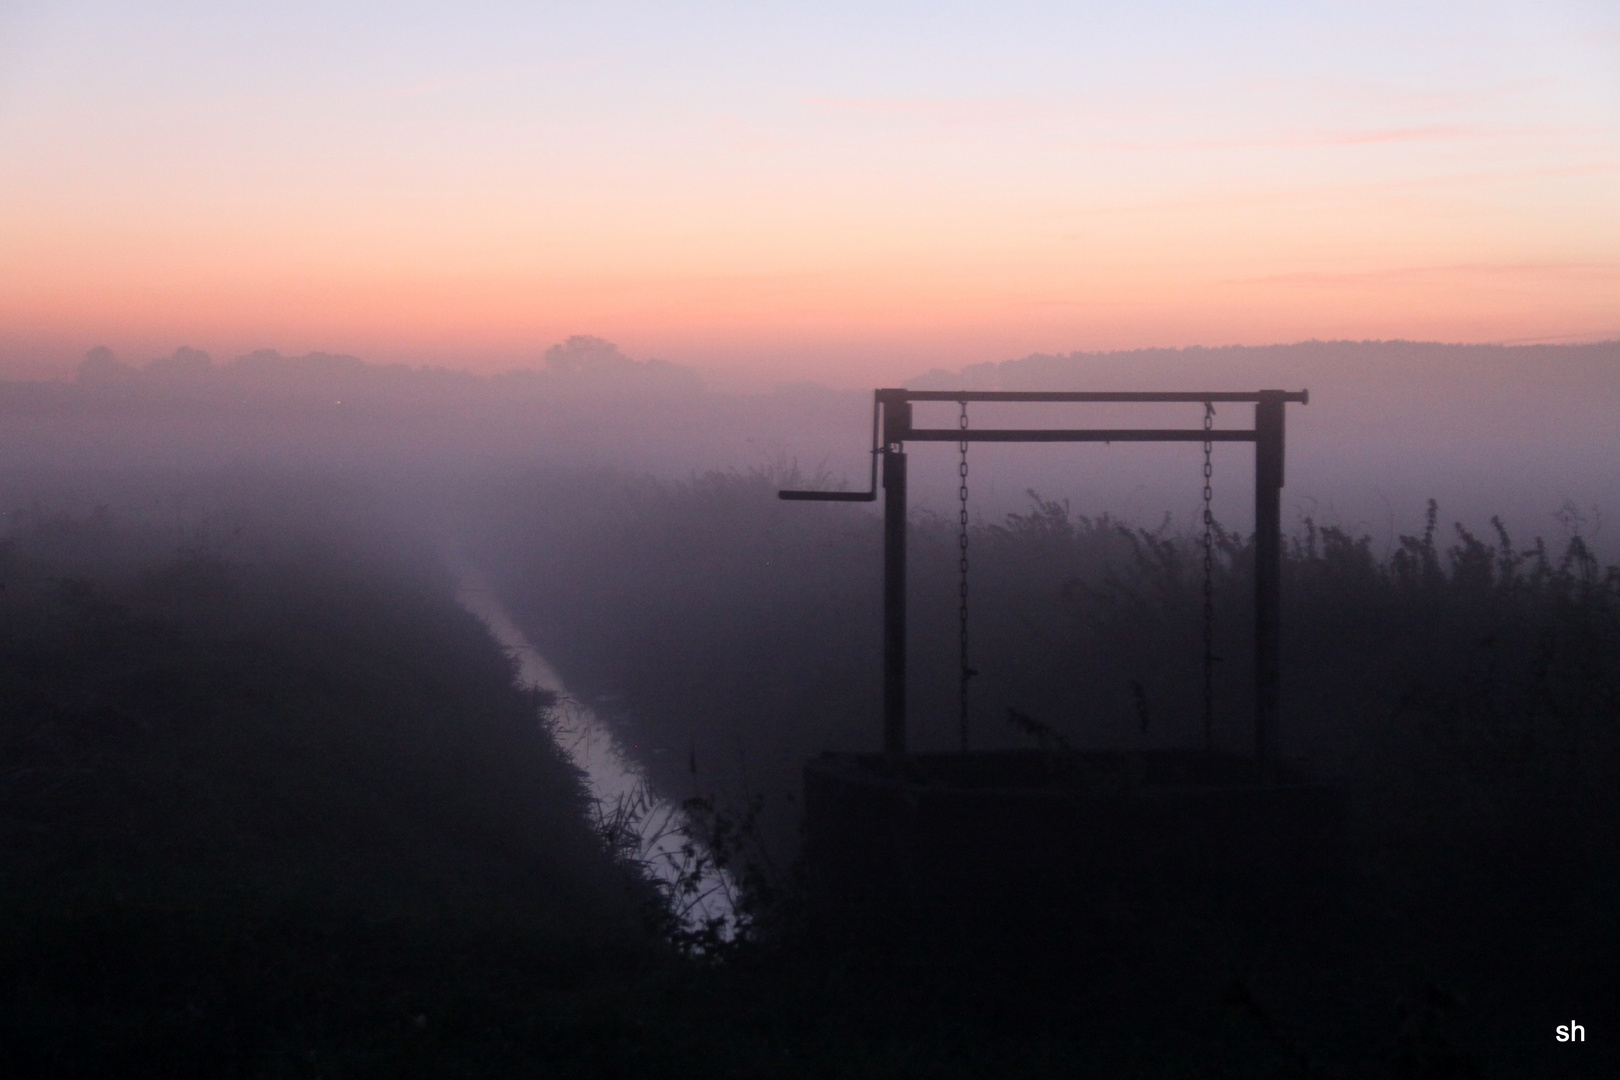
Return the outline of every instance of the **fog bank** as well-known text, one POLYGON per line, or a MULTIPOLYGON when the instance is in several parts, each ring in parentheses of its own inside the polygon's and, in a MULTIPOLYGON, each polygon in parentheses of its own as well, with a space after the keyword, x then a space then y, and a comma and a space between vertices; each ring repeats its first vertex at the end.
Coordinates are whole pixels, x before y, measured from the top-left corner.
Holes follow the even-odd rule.
MULTIPOLYGON (((125 363, 105 349, 91 350, 74 381, 0 383, 0 496, 14 507, 38 500, 85 509, 120 498, 130 475, 186 486, 181 477, 278 474, 351 478, 407 498, 424 522, 430 493, 510 467, 642 473, 677 479, 706 472, 797 466, 819 485, 866 485, 871 394, 796 383, 753 395, 713 391, 685 366, 630 358, 600 338, 575 337, 547 351, 544 365, 486 377, 447 369, 368 364, 352 356, 256 352, 224 363, 187 348, 143 365, 125 363)), ((1603 518, 1620 503, 1620 478, 1609 465, 1620 448, 1610 420, 1620 403, 1620 343, 1572 346, 1465 346, 1407 342, 1307 342, 1294 345, 1043 355, 920 374, 910 388, 1154 390, 1310 389, 1310 405, 1289 407, 1285 520, 1291 528, 1306 518, 1371 535, 1382 550, 1421 525, 1428 498, 1439 500, 1443 516, 1482 529, 1498 514, 1516 538, 1582 529, 1602 552, 1613 548, 1603 518)), ((1178 527, 1198 519, 1202 461, 1197 446, 980 446, 970 452, 970 513, 989 522, 1028 507, 1030 489, 1092 517, 1105 512, 1135 523, 1178 527)), ((1198 425, 1201 407, 1022 407, 974 405, 975 425, 1198 425)), ((1215 448, 1215 511, 1221 520, 1245 530, 1252 507, 1252 450, 1236 443, 1215 448)), ((955 514, 956 448, 920 444, 912 448, 914 504, 920 511, 955 514)), ((955 424, 956 407, 944 404, 919 413, 919 421, 955 424)), ((1244 408, 1221 408, 1218 426, 1248 426, 1244 408)))

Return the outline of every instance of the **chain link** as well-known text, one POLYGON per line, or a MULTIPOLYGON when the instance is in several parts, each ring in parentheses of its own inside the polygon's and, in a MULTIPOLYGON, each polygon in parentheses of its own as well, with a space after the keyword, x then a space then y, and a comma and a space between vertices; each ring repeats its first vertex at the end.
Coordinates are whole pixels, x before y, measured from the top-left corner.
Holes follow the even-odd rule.
MULTIPOLYGON (((968 606, 969 586, 969 535, 968 442, 964 437, 959 443, 959 548, 959 736, 961 752, 967 752, 969 744, 969 683, 975 672, 969 664, 969 610, 968 606)), ((964 399, 960 404, 959 428, 965 432, 969 425, 967 403, 964 399)))
MULTIPOLYGON (((1213 579, 1214 557, 1214 520, 1212 512, 1212 440, 1207 437, 1203 443, 1203 533, 1202 537, 1203 575, 1202 589, 1203 597, 1203 715, 1205 748, 1210 751, 1213 747, 1214 675, 1216 660, 1214 653, 1214 594, 1213 579)), ((1206 402, 1203 426, 1206 433, 1212 431, 1215 413, 1213 402, 1206 402)))

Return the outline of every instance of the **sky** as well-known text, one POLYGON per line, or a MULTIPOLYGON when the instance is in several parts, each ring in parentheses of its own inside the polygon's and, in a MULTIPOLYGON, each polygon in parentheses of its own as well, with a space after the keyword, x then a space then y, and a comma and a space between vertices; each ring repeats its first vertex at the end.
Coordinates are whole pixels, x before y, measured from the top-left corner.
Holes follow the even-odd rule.
POLYGON ((1620 338, 1620 8, 1610 0, 1046 3, 327 3, 0 2, 0 376, 63 373, 97 343, 135 361, 189 344, 224 358, 264 347, 493 371, 536 364, 546 347, 574 333, 609 338, 631 355, 692 364, 720 386, 802 380, 867 387, 927 370, 1041 352, 1334 339, 1543 342, 1620 338))

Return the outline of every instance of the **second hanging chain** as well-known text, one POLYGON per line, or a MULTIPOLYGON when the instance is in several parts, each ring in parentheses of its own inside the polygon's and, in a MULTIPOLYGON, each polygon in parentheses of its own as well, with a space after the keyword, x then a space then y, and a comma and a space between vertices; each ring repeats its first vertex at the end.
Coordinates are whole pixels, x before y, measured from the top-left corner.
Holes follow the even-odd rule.
MULTIPOLYGON (((969 636, 968 581, 969 561, 968 458, 968 440, 964 437, 959 442, 959 567, 959 734, 960 750, 965 753, 969 748, 969 686, 971 678, 977 674, 969 663, 969 636)), ((969 425, 967 403, 964 399, 960 404, 959 428, 965 432, 969 425)))

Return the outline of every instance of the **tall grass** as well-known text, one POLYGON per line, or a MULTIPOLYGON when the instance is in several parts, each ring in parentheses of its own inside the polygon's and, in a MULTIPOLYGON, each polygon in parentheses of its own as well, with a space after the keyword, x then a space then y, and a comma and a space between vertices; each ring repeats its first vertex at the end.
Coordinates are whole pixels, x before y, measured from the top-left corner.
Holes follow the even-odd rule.
MULTIPOLYGON (((1558 1009, 1593 1012, 1620 948, 1610 911, 1620 900, 1620 664, 1620 570, 1598 564, 1573 514, 1560 541, 1514 540, 1497 521, 1484 533, 1444 520, 1431 502, 1423 529, 1378 554, 1369 537, 1303 520, 1284 550, 1284 753, 1352 786, 1370 966, 1386 981, 1419 973, 1472 1018, 1463 1039, 1487 1057, 1502 1040, 1537 1041, 1558 1009)), ((584 488, 526 477, 502 490, 501 542, 485 547, 517 612, 573 686, 612 701, 664 790, 682 791, 690 753, 718 789, 765 795, 777 816, 770 835, 784 858, 795 842, 793 797, 802 760, 824 749, 875 749, 880 734, 880 520, 856 507, 781 504, 774 491, 804 483, 793 473, 710 474, 681 484, 596 477, 584 488)), ((1172 527, 1140 528, 1033 496, 1028 511, 971 528, 974 744, 1025 745, 1030 736, 1002 719, 1017 714, 1076 747, 1197 746, 1201 739, 1202 552, 1198 537, 1172 527)), ((912 745, 951 748, 956 704, 955 523, 920 514, 911 522, 912 745)), ((1241 751, 1251 740, 1253 538, 1217 528, 1214 567, 1217 743, 1241 751)))
MULTIPOLYGON (((1293 1075, 1339 1059, 1383 1077, 1503 1061, 1500 1075, 1526 1074, 1558 1021, 1610 1031, 1619 812, 1620 575, 1597 564, 1577 530, 1557 545, 1443 527, 1436 507, 1424 529, 1381 557, 1367 538, 1307 522, 1288 544, 1285 585, 1287 750, 1354 782, 1361 894, 1342 959, 1319 965, 1264 951, 1216 960, 1167 954, 1144 970, 1079 971, 1052 995, 899 975, 884 983, 819 955, 683 941, 705 963, 685 964, 653 931, 672 932, 671 901, 601 843, 628 822, 599 820, 543 724, 544 699, 513 688, 512 668, 432 566, 362 550, 267 542, 245 559, 201 538, 179 550, 108 515, 27 523, 0 553, 0 819, 7 871, 0 884, 1 1060, 12 1074, 221 1076, 574 1075, 1293 1075)), ((670 484, 630 479, 510 478, 469 499, 468 535, 539 647, 580 694, 619 719, 665 793, 698 795, 691 864, 728 859, 759 937, 781 944, 791 926, 769 893, 791 879, 748 870, 790 861, 799 762, 824 747, 869 748, 879 732, 879 521, 853 507, 791 507, 773 494, 805 478, 759 472, 670 484)), ((1202 585, 1196 539, 1033 499, 1027 512, 974 527, 975 739, 1019 743, 1040 731, 1077 746, 1196 743, 1202 585)), ((921 518, 913 530, 916 742, 948 747, 954 735, 954 523, 921 518)), ((1221 740, 1245 742, 1250 542, 1222 531, 1215 568, 1221 740)))
MULTIPOLYGON (((878 736, 880 530, 876 515, 848 506, 781 504, 773 493, 805 479, 778 471, 706 475, 681 484, 601 476, 574 485, 529 477, 501 491, 498 538, 485 549, 545 652, 585 690, 617 703, 659 775, 676 784, 692 750, 710 772, 767 789, 816 749, 874 747, 878 736)), ((1285 549, 1285 751, 1345 768, 1378 713, 1462 708, 1439 703, 1483 679, 1538 714, 1602 711, 1613 695, 1614 666, 1606 659, 1616 584, 1575 530, 1557 551, 1541 539, 1516 546, 1496 524, 1490 544, 1458 524, 1446 544, 1433 506, 1425 530, 1378 557, 1369 538, 1305 520, 1285 549)), ((978 746, 1017 741, 1001 720, 1010 706, 1039 719, 1079 746, 1196 745, 1201 736, 1202 577, 1199 538, 1171 527, 1134 528, 1105 515, 1089 516, 1032 494, 1030 510, 970 530, 974 740, 978 746)), ((952 746, 956 697, 956 524, 921 514, 911 524, 912 741, 921 748, 952 746)), ((1252 540, 1216 525, 1214 567, 1217 741, 1247 747, 1252 713, 1252 540)))

